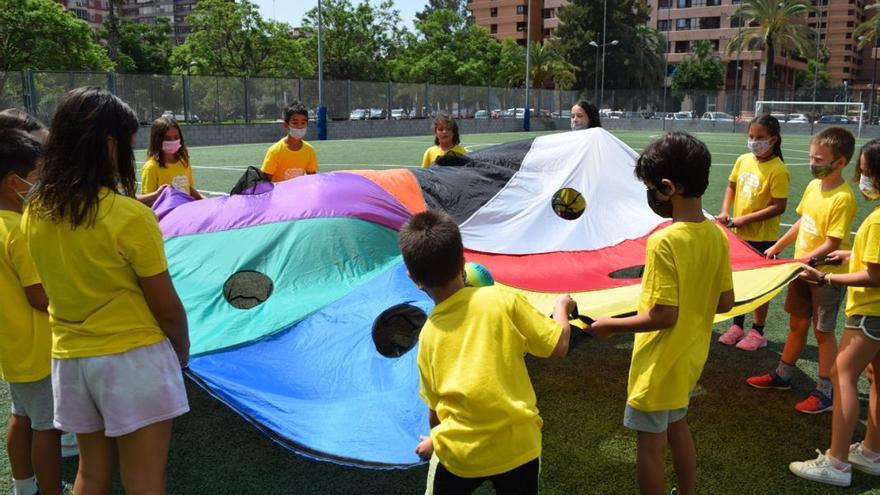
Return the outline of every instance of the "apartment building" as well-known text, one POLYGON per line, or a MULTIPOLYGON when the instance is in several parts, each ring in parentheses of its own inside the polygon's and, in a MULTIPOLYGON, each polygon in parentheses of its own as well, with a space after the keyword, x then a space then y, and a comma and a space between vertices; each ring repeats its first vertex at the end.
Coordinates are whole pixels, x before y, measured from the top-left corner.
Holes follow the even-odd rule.
POLYGON ((150 23, 161 17, 169 18, 172 28, 172 35, 176 44, 182 44, 191 30, 191 26, 186 19, 199 0, 125 0, 122 9, 122 17, 138 22, 150 23))
POLYGON ((56 0, 61 4, 78 18, 86 21, 93 30, 97 30, 101 28, 105 18, 109 13, 109 0, 56 0))
POLYGON ((500 40, 508 38, 514 39, 521 45, 525 45, 528 28, 528 10, 532 9, 531 23, 531 38, 533 42, 541 42, 545 36, 552 36, 552 29, 558 25, 558 21, 553 14, 558 8, 567 3, 567 0, 471 0, 467 6, 477 24, 486 27, 495 38, 500 40))

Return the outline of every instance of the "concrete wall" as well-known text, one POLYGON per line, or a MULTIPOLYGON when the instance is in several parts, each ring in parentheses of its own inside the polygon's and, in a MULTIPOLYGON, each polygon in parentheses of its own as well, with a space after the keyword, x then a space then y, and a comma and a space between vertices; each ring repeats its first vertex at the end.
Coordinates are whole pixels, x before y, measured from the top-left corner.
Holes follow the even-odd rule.
MULTIPOLYGON (((207 146, 254 143, 271 143, 283 137, 284 131, 278 123, 258 123, 254 124, 209 124, 183 125, 187 146, 207 146)), ((427 119, 402 120, 328 121, 328 140, 404 136, 424 136, 432 134, 432 121, 427 119)), ((523 119, 467 119, 458 121, 461 135, 466 136, 470 134, 512 132, 522 131, 523 119)), ((665 124, 665 131, 680 130, 688 132, 721 132, 746 134, 746 123, 719 123, 708 121, 677 121, 667 120, 665 124)), ((602 126, 610 131, 619 130, 664 132, 664 122, 660 120, 634 119, 605 119, 602 126)), ((568 130, 570 125, 568 119, 535 119, 530 122, 532 131, 568 130)), ((803 124, 782 124, 782 135, 810 135, 828 126, 803 124)), ((142 127, 137 135, 136 148, 146 148, 149 136, 149 127, 142 127)), ((862 138, 880 137, 880 126, 864 126, 862 132, 862 138)), ((314 123, 310 123, 306 140, 317 140, 317 130, 314 123)), ((858 126, 846 126, 855 133, 858 126)))

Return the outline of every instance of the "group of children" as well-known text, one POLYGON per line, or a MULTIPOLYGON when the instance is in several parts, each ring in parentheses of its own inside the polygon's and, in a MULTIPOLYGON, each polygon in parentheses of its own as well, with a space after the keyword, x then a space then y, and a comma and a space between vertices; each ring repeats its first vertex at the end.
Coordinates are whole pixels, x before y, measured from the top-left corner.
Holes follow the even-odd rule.
MULTIPOLYGON (((76 432, 80 453, 75 493, 107 493, 118 465, 126 491, 163 493, 172 419, 189 411, 181 370, 190 356, 186 315, 170 278, 157 218, 148 207, 167 186, 200 199, 181 129, 173 119, 160 118, 153 124, 139 195, 132 148, 139 121, 128 106, 108 91, 82 87, 64 95, 49 130, 21 111, 0 111, 0 287, 6 296, 0 316, 0 377, 9 383, 12 408, 6 439, 16 495, 61 493, 60 431, 76 432)), ((795 259, 814 260, 789 287, 785 307, 792 324, 780 362, 772 372, 746 380, 751 387, 788 389, 811 322, 819 345, 819 378, 815 391, 795 408, 808 414, 833 410, 831 448, 814 460, 789 465, 798 476, 842 486, 849 485, 853 468, 880 476, 880 383, 874 373, 880 366, 880 208, 866 218, 851 244, 849 233, 856 209, 855 196, 841 174, 855 151, 852 133, 837 126, 820 131, 810 142, 810 166, 813 177, 796 209, 801 218, 778 240, 779 217, 785 210, 790 179, 782 158, 779 124, 772 116, 760 116, 749 124, 748 152, 736 161, 717 223, 705 218, 701 198, 708 186, 711 156, 704 143, 683 132, 670 133, 650 144, 636 161, 635 176, 646 185, 649 207, 673 223, 649 236, 638 314, 620 318, 597 317, 586 332, 603 338, 622 333, 635 333, 623 424, 636 432, 638 482, 643 493, 664 493, 664 451, 670 445, 679 494, 695 493, 696 453, 687 421, 689 399, 707 359, 714 315, 732 310, 734 299, 728 240, 721 223, 770 258, 795 242, 795 259), (859 411, 857 380, 867 367, 872 383, 867 433, 861 442, 850 445, 859 411), (846 287, 846 322, 839 351, 833 330, 846 287)), ((435 493, 468 493, 488 479, 499 493, 538 493, 542 422, 523 356, 565 357, 574 328, 567 323, 576 305, 568 294, 558 297, 550 320, 522 298, 497 287, 465 287, 463 239, 454 220, 442 213, 429 211, 413 216, 400 231, 400 247, 410 278, 437 303, 420 334, 417 358, 431 432, 418 443, 416 453, 432 462, 429 489, 435 493)), ((315 150, 303 140, 308 123, 308 111, 296 103, 284 111, 286 136, 267 151, 262 170, 275 182, 318 172, 315 150)), ((855 176, 865 199, 880 200, 880 139, 863 146, 855 176)), ((428 166, 445 153, 464 153, 455 120, 441 115, 435 122, 435 145, 424 154, 428 166)), ((764 347, 765 304, 747 335, 739 318, 718 341, 750 351, 764 347)), ((598 127, 598 113, 579 103, 571 127, 598 127)))
MULTIPOLYGON (((736 161, 717 222, 706 219, 700 200, 708 185, 711 155, 703 143, 686 133, 672 132, 648 145, 635 164, 635 176, 646 185, 649 207, 672 223, 649 237, 637 315, 596 319, 585 332, 602 338, 621 333, 635 333, 623 424, 636 432, 638 481, 642 494, 665 494, 664 451, 669 444, 677 483, 676 494, 693 494, 696 486, 696 452, 686 419, 689 400, 707 359, 714 314, 728 312, 735 306, 728 240, 720 225, 730 228, 762 254, 773 259, 794 241, 796 259, 810 262, 788 288, 785 309, 790 315, 790 330, 779 365, 770 373, 746 379, 752 387, 788 389, 812 322, 819 347, 819 377, 815 391, 795 406, 798 411, 814 414, 833 410, 831 448, 814 460, 789 464, 794 475, 819 482, 849 487, 852 468, 880 476, 880 382, 875 372, 880 364, 880 207, 867 216, 851 244, 850 230, 856 210, 856 197, 841 174, 855 152, 855 140, 850 131, 839 127, 826 128, 812 137, 809 154, 812 177, 797 208, 800 219, 778 240, 779 216, 785 211, 790 178, 782 158, 780 124, 771 115, 752 119, 748 131, 748 152, 736 161), (865 371, 872 382, 865 439, 850 445, 859 413, 858 378, 865 371), (838 308, 846 296, 846 321, 839 352, 834 334, 838 308)), ((566 321, 575 303, 566 295, 559 298, 549 321, 522 299, 495 287, 468 288, 463 281, 464 253, 456 223, 445 214, 430 211, 416 215, 401 229, 400 246, 411 279, 437 303, 420 334, 418 356, 422 396, 429 409, 430 437, 422 437, 415 452, 432 461, 427 490, 432 493, 469 493, 488 479, 499 493, 537 493, 542 421, 535 406, 536 398, 523 365, 524 352, 540 357, 565 357, 572 328, 566 321)), ((866 200, 880 200, 880 138, 863 146, 854 179, 866 200)), ((750 333, 745 334, 741 317, 718 340, 751 352, 767 345, 763 332, 768 306, 758 308, 750 333)))

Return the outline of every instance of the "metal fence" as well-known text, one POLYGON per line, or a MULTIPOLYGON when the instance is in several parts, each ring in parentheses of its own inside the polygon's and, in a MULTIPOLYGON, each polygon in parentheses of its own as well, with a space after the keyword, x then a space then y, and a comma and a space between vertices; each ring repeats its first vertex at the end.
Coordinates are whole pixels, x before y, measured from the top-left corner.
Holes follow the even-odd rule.
MULTIPOLYGON (((281 117, 283 108, 295 100, 301 101, 313 114, 318 105, 318 85, 316 80, 182 75, 122 74, 106 72, 61 72, 28 70, 21 72, 0 72, 0 107, 22 107, 45 122, 50 121, 59 99, 67 90, 84 85, 103 86, 118 95, 133 108, 141 122, 148 123, 162 115, 172 115, 179 120, 194 123, 243 123, 273 121, 281 117)), ((766 91, 762 94, 755 90, 697 91, 684 95, 662 90, 624 90, 606 89, 602 95, 557 90, 533 89, 530 94, 531 114, 536 117, 568 117, 567 112, 581 95, 603 103, 604 116, 612 118, 679 118, 676 113, 686 113, 692 118, 700 118, 707 112, 723 112, 735 117, 751 116, 759 99, 802 103, 764 108, 777 115, 804 114, 809 120, 817 120, 823 115, 835 114, 858 118, 855 107, 828 105, 806 106, 802 102, 861 102, 865 104, 864 123, 874 123, 878 120, 877 99, 871 99, 871 90, 855 90, 844 87, 813 92, 809 90, 766 91)), ((383 82, 325 81, 324 90, 328 118, 334 120, 415 119, 430 118, 443 111, 457 118, 522 118, 526 96, 524 88, 503 88, 383 82)))
MULTIPOLYGON (((161 115, 172 115, 179 120, 194 123, 243 123, 273 121, 280 118, 284 107, 296 100, 301 101, 313 115, 318 105, 318 84, 316 80, 188 75, 121 74, 109 72, 72 72, 27 70, 20 72, 0 72, 0 108, 20 107, 46 122, 50 121, 59 100, 66 91, 79 86, 90 85, 105 88, 118 95, 132 107, 141 122, 148 123, 161 115)), ((457 118, 508 118, 522 117, 525 100, 525 89, 381 82, 343 81, 325 81, 324 88, 328 119, 337 120, 414 119, 433 117, 440 112, 446 112, 457 118)), ((576 102, 579 95, 577 91, 533 90, 532 113, 538 117, 559 116, 576 102)))

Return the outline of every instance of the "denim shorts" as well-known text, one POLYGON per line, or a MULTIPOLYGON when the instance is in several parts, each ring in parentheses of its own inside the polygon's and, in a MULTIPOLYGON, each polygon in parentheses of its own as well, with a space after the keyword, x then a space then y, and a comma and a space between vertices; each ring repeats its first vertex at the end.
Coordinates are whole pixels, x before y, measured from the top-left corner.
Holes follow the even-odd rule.
POLYGON ((679 421, 685 417, 688 411, 688 407, 670 410, 663 410, 647 412, 639 410, 627 404, 625 410, 623 423, 626 427, 636 431, 652 433, 660 433, 665 432, 669 424, 679 421))

